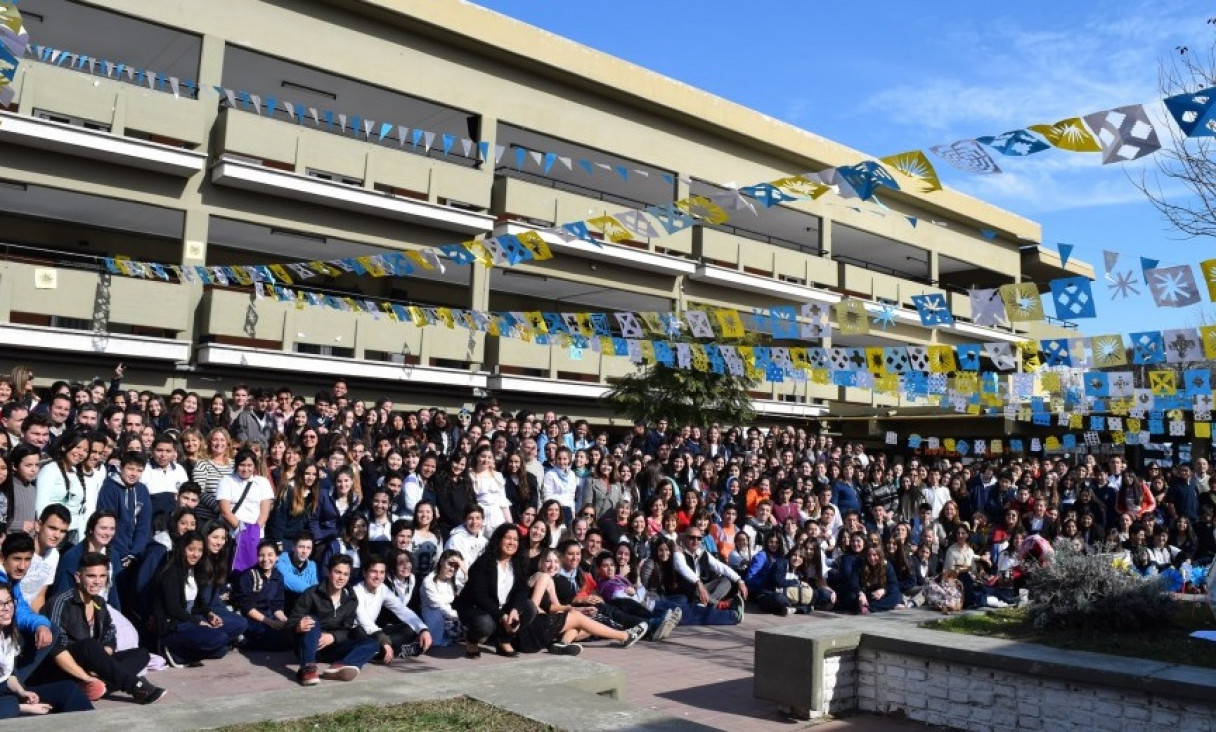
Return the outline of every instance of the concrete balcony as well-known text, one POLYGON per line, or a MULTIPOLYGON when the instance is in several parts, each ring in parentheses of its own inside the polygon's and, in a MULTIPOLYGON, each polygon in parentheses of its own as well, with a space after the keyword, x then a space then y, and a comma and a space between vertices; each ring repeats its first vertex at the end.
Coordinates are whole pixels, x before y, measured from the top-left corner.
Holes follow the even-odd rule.
MULTIPOLYGON (((688 259, 656 252, 652 249, 642 249, 618 244, 604 243, 598 246, 583 240, 567 241, 554 233, 542 231, 541 235, 556 255, 568 254, 587 259, 602 261, 651 273, 671 276, 692 275, 696 270, 696 264, 688 259)), ((536 231, 535 227, 514 223, 498 223, 494 230, 494 235, 517 234, 528 231, 536 231)), ((687 230, 671 237, 651 241, 672 246, 683 246, 678 240, 684 237, 691 241, 691 232, 687 230)))
POLYGON ((174 147, 189 149, 201 148, 207 140, 207 102, 153 90, 64 68, 30 61, 22 64, 21 83, 17 109, 26 116, 36 110, 50 112, 84 121, 103 124, 115 135, 143 138, 165 142, 174 147))
POLYGON ((16 348, 43 348, 56 351, 99 352, 120 356, 147 358, 169 361, 189 360, 191 344, 176 339, 189 325, 189 299, 185 288, 174 283, 112 276, 108 292, 102 286, 100 273, 76 269, 45 267, 20 262, 0 261, 0 345, 16 348), (95 319, 96 301, 107 294, 109 299, 109 316, 102 323, 95 319), (93 327, 102 327, 101 332, 93 333, 93 327))
POLYGON ((4 112, 0 112, 0 142, 7 143, 141 169, 179 177, 189 177, 203 170, 206 160, 205 155, 176 147, 58 122, 4 112))
POLYGON ((370 314, 338 311, 311 305, 299 310, 295 305, 267 298, 253 299, 250 293, 232 289, 210 289, 205 292, 200 306, 202 330, 199 338, 218 345, 214 352, 223 346, 239 346, 297 355, 301 351, 329 351, 348 354, 355 361, 382 362, 387 366, 394 364, 449 367, 453 364, 477 365, 485 358, 485 334, 473 334, 461 327, 449 329, 437 324, 420 328, 411 323, 392 321, 386 314, 374 319, 370 314))
POLYGON ((704 227, 697 227, 695 237, 696 251, 702 261, 726 269, 732 269, 785 282, 794 282, 813 287, 826 288, 838 287, 838 265, 829 259, 768 241, 750 238, 735 233, 704 227))
POLYGON ((262 163, 256 166, 224 158, 212 173, 214 182, 437 227, 471 234, 489 231, 494 219, 470 209, 489 209, 492 178, 489 173, 277 119, 226 108, 217 122, 216 156, 233 155, 262 163), (360 182, 357 186, 333 183, 304 175, 309 169, 360 182), (241 166, 276 174, 256 176, 254 172, 233 166, 241 166), (460 203, 460 208, 444 204, 460 203))

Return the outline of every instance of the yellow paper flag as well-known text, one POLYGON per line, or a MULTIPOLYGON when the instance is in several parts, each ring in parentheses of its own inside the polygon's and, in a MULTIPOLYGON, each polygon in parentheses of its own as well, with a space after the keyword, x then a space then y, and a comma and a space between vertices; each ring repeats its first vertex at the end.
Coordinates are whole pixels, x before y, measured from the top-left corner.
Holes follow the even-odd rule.
POLYGON ((744 334, 744 327, 737 311, 732 309, 718 308, 714 308, 711 310, 720 327, 722 337, 727 338, 741 338, 744 334))
POLYGON ((1101 152, 1101 146, 1085 127, 1080 117, 1075 117, 1058 121, 1053 125, 1040 124, 1030 126, 1029 129, 1042 135, 1051 144, 1059 149, 1077 152, 1101 152))
POLYGON ((1194 436, 1198 439, 1210 439, 1211 435, 1211 422, 1193 422, 1194 436))

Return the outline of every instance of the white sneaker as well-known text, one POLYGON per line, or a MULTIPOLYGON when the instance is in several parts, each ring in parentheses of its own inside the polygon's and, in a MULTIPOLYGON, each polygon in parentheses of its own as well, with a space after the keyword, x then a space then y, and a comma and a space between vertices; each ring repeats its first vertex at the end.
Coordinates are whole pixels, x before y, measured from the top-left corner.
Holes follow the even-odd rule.
POLYGON ((1007 603, 994 596, 989 596, 986 601, 986 606, 993 608, 1007 608, 1011 606, 1007 603))

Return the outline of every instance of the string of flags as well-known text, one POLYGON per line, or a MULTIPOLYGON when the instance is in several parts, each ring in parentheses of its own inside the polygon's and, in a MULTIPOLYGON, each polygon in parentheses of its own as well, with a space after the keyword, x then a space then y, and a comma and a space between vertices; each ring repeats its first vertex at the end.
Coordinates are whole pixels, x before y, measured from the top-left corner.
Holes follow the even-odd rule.
MULTIPOLYGON (((958 170, 974 174, 998 174, 1003 171, 993 156, 1019 159, 1054 149, 1074 153, 1100 153, 1103 164, 1131 161, 1155 153, 1161 148, 1160 137, 1144 104, 1134 104, 1063 119, 1049 124, 1032 124, 1019 129, 929 146, 929 152, 958 170)), ((875 200, 880 189, 902 190, 892 170, 921 192, 930 193, 942 189, 939 173, 924 150, 914 149, 847 166, 790 176, 731 191, 726 196, 742 194, 765 208, 794 200, 816 199, 829 192, 844 199, 875 200)), ((444 133, 293 102, 278 97, 216 86, 208 87, 235 109, 274 116, 280 112, 298 124, 310 124, 380 144, 395 139, 399 145, 450 154, 458 146, 463 156, 502 163, 507 147, 444 133)), ((107 77, 114 77, 193 97, 205 89, 194 82, 71 51, 31 44, 27 49, 33 58, 48 63, 96 72, 100 68, 107 77)), ((1163 104, 1185 136, 1216 136, 1216 88, 1168 97, 1163 104)), ((569 170, 580 168, 590 175, 607 171, 627 180, 631 174, 649 176, 650 171, 565 154, 560 150, 537 150, 515 147, 513 164, 521 170, 530 165, 546 175, 559 163, 569 170)), ((1000 233, 991 229, 979 230, 986 239, 993 239, 1000 233)), ((659 173, 667 182, 675 182, 675 174, 659 173)), ((738 207, 756 211, 750 200, 738 207)), ((904 216, 915 227, 918 217, 904 216)))
POLYGON ((897 432, 889 431, 885 435, 885 444, 892 446, 905 445, 910 449, 929 455, 936 455, 984 458, 1005 455, 1019 455, 1033 453, 1056 453, 1077 451, 1096 452, 1107 447, 1117 447, 1125 445, 1140 445, 1169 454, 1168 447, 1160 443, 1150 434, 1138 432, 1114 433, 1110 436, 1102 435, 1095 431, 1086 431, 1082 433, 1066 433, 1059 435, 988 439, 984 438, 961 438, 908 434, 902 438, 897 432))
POLYGON ((0 0, 0 107, 8 107, 15 97, 14 80, 21 59, 25 57, 29 46, 29 37, 23 23, 21 15, 17 7, 17 0, 0 0))

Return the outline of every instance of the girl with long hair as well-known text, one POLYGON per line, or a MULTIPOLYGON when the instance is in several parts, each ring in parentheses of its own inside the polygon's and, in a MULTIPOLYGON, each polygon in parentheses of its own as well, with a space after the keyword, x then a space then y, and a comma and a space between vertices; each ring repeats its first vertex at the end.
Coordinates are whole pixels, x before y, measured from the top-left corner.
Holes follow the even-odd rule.
POLYGON ((85 429, 69 433, 65 433, 55 445, 52 461, 48 463, 39 471, 36 481, 36 505, 39 512, 49 505, 57 503, 66 507, 72 516, 67 543, 77 543, 84 534, 88 517, 95 509, 97 497, 95 491, 89 496, 84 473, 84 464, 88 457, 90 444, 89 434, 85 429))

